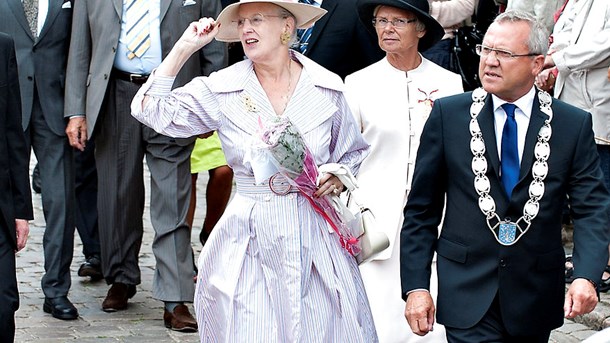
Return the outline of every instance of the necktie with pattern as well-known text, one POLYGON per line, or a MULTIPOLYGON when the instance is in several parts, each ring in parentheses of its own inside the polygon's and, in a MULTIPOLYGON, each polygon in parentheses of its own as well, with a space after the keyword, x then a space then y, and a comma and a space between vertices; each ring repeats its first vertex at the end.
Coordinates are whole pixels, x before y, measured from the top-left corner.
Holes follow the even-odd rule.
POLYGON ((511 198, 512 191, 518 180, 520 167, 519 160, 518 146, 517 125, 515 118, 515 113, 516 105, 508 103, 501 105, 507 115, 507 119, 503 128, 501 146, 501 180, 504 188, 509 199, 511 198))
POLYGON ((129 52, 127 57, 130 59, 137 57, 141 57, 149 48, 151 44, 150 33, 149 6, 146 0, 126 0, 124 5, 127 6, 126 13, 126 41, 129 52))
POLYGON ((29 26, 32 34, 37 39, 38 21, 38 0, 23 0, 22 4, 24 9, 24 12, 28 21, 29 26))

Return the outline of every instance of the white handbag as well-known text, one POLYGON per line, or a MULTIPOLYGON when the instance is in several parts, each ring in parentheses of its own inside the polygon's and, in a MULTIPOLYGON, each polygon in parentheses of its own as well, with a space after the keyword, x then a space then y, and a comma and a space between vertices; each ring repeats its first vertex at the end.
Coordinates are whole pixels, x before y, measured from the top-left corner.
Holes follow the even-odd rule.
POLYGON ((338 177, 347 189, 346 203, 343 203, 342 198, 333 195, 333 201, 338 213, 342 216, 346 223, 352 230, 353 235, 358 238, 360 251, 355 257, 358 264, 368 262, 378 254, 388 248, 390 244, 388 237, 385 233, 377 229, 375 218, 371 210, 356 199, 354 192, 358 187, 357 182, 350 170, 344 166, 336 163, 332 163, 323 165, 319 167, 320 175, 324 173, 329 173, 338 177))

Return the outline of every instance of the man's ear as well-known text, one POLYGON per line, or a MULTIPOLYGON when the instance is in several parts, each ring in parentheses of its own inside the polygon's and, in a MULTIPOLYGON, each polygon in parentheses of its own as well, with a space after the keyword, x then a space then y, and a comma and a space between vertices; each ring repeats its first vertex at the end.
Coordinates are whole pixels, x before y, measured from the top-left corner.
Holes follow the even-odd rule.
POLYGON ((543 69, 545 60, 545 56, 543 55, 538 55, 534 57, 533 63, 533 67, 532 72, 534 76, 537 76, 543 69))

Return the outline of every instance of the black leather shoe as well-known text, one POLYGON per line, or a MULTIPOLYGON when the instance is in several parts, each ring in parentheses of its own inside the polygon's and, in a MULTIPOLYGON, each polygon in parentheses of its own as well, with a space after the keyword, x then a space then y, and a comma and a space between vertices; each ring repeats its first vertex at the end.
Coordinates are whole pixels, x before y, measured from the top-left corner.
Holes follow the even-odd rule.
POLYGON ((78 311, 66 296, 60 296, 62 297, 50 298, 45 297, 43 308, 43 312, 50 313, 53 317, 64 320, 73 320, 78 318, 78 311))
POLYGON ((97 255, 93 255, 88 257, 84 263, 80 267, 78 271, 78 276, 85 277, 90 277, 92 281, 95 281, 103 279, 103 273, 102 273, 100 257, 97 255))

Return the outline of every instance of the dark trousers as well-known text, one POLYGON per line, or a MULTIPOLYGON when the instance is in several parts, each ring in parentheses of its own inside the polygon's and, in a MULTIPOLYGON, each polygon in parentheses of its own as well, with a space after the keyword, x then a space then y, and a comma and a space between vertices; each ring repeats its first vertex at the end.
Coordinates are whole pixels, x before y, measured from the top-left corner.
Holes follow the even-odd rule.
MULTIPOLYGON (((15 323, 14 314, 19 306, 19 297, 16 277, 15 254, 13 246, 11 244, 11 239, 4 224, 4 219, 0 213, 0 240, 0 343, 11 343, 14 341, 15 329, 15 323)), ((14 224, 10 229, 15 230, 14 224)))
POLYGON ((93 255, 100 255, 100 246, 98 228, 97 193, 97 184, 98 180, 94 152, 95 147, 94 141, 90 139, 87 143, 86 147, 84 151, 74 150, 75 176, 75 193, 76 197, 75 212, 75 223, 80 237, 83 244, 83 255, 88 258, 93 255))
POLYGON ((534 343, 547 343, 550 336, 550 331, 528 336, 515 336, 508 333, 503 322, 497 294, 495 298, 487 312, 479 322, 473 327, 465 329, 454 328, 445 326, 448 343, 470 343, 474 342, 481 343, 519 343, 523 342, 534 343))
POLYGON ((44 262, 45 273, 42 278, 41 286, 45 297, 54 298, 67 295, 71 286, 70 266, 72 261, 74 240, 74 178, 73 149, 69 144, 65 134, 59 135, 52 131, 43 113, 37 92, 35 90, 31 118, 28 127, 25 132, 27 143, 33 150, 37 158, 40 171, 43 210, 46 226, 43 238, 44 262))
POLYGON ((111 78, 104 105, 96 124, 95 139, 95 154, 98 176, 98 205, 102 268, 107 283, 121 282, 130 285, 137 285, 142 281, 138 261, 143 232, 143 214, 145 202, 144 173, 144 157, 150 172, 150 211, 151 223, 155 231, 152 249, 156 259, 156 265, 153 283, 153 297, 158 300, 176 302, 192 302, 194 297, 193 270, 193 259, 190 247, 190 228, 186 220, 190 199, 191 184, 190 155, 194 145, 194 139, 181 140, 162 135, 142 124, 131 116, 130 104, 140 85, 123 80, 111 78))

